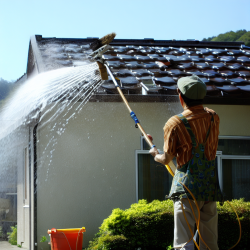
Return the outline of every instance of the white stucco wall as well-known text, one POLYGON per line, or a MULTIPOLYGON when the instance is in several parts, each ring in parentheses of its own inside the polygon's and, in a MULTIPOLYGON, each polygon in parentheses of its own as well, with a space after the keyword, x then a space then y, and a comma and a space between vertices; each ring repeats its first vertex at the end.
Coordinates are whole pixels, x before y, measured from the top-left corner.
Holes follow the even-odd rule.
MULTIPOLYGON (((0 192, 7 193, 7 199, 13 200, 17 195, 17 215, 13 209, 13 205, 10 206, 10 211, 5 220, 11 222, 17 222, 17 243, 21 245, 21 241, 23 247, 29 249, 29 239, 30 235, 29 228, 29 208, 25 207, 24 196, 24 148, 29 146, 29 128, 25 126, 21 126, 7 136, 0 140, 0 159, 1 157, 0 166, 0 192), (10 216, 13 212, 15 214, 10 216)), ((26 205, 30 204, 28 198, 26 201, 26 205)))
MULTIPOLYGON (((134 127, 134 123, 130 117, 124 103, 88 103, 76 118, 69 121, 65 131, 61 136, 55 131, 47 133, 53 127, 54 121, 38 129, 38 188, 37 192, 38 216, 38 241, 51 228, 63 228, 86 227, 86 232, 84 236, 84 247, 97 231, 103 220, 108 217, 114 208, 126 209, 136 201, 135 158, 135 150, 140 148, 140 131, 134 127), (55 141, 48 145, 53 135, 55 141)), ((179 103, 131 103, 131 108, 137 115, 143 128, 153 136, 155 145, 161 149, 163 145, 163 127, 165 123, 172 115, 180 113, 182 109, 179 103)), ((247 115, 250 110, 250 106, 205 105, 217 111, 221 119, 221 126, 220 131, 221 135, 250 135, 248 127, 249 119, 247 115)), ((74 112, 74 107, 67 116, 74 112)))
POLYGON ((218 114, 220 118, 220 135, 241 136, 250 136, 250 125, 249 127, 250 121, 250 106, 248 105, 205 105, 212 109, 214 109, 218 114))

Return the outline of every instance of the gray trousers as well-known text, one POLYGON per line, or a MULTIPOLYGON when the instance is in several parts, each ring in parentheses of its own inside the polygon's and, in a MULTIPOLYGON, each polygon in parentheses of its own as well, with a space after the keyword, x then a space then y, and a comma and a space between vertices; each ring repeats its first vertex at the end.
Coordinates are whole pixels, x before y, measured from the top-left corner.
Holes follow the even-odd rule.
MULTIPOLYGON (((189 240, 192 236, 184 217, 181 205, 182 201, 184 211, 192 231, 194 233, 195 221, 194 217, 189 203, 187 199, 183 199, 180 201, 176 201, 174 205, 174 239, 173 246, 175 249, 192 250, 194 249, 194 245, 193 241, 192 241, 185 245, 189 240)), ((198 201, 198 205, 200 210, 200 224, 199 229, 201 236, 205 242, 211 250, 219 250, 217 243, 218 237, 218 217, 216 205, 216 202, 210 202, 206 204, 204 201, 198 201)), ((196 215, 196 218, 198 218, 198 212, 196 207, 194 201, 190 200, 196 215)), ((200 239, 200 250, 206 250, 206 247, 200 239)))

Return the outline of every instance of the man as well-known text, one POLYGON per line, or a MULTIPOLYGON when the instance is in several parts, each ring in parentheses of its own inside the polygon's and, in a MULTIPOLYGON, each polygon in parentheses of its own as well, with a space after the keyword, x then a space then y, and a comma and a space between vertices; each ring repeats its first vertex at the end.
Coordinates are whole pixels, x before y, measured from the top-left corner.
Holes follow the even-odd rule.
POLYGON ((198 213, 194 201, 188 190, 190 190, 197 201, 200 212, 200 224, 199 229, 205 244, 200 240, 200 249, 207 249, 206 245, 212 250, 218 250, 217 242, 218 234, 217 230, 218 218, 216 205, 216 201, 222 201, 222 197, 219 186, 215 161, 219 131, 219 116, 212 110, 207 108, 203 108, 202 103, 206 93, 206 86, 198 76, 194 75, 192 76, 180 78, 177 83, 180 103, 184 110, 182 114, 171 117, 164 126, 164 154, 159 154, 156 148, 149 150, 156 161, 166 165, 175 157, 177 161, 177 169, 174 176, 170 193, 168 197, 174 200, 174 239, 173 248, 189 250, 195 249, 192 240, 192 235, 183 214, 183 209, 186 216, 192 232, 194 232, 195 220, 190 204, 191 204, 198 219, 198 213))

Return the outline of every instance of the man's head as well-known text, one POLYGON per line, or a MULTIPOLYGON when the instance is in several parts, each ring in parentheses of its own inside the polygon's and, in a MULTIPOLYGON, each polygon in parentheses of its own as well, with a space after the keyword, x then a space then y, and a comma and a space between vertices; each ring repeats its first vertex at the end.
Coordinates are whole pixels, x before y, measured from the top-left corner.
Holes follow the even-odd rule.
POLYGON ((179 94, 182 98, 184 102, 185 102, 188 107, 202 104, 207 91, 206 89, 206 85, 198 76, 194 75, 186 77, 184 77, 180 78, 177 83, 178 88, 177 90, 179 94))

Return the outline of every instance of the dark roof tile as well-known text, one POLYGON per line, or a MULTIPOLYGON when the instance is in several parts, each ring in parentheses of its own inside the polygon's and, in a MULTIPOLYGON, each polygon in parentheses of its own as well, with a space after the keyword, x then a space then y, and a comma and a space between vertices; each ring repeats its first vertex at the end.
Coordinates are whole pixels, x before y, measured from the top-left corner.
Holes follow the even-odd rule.
POLYGON ((211 77, 215 77, 220 76, 220 74, 214 70, 204 70, 203 73, 205 76, 211 77))
POLYGON ((219 74, 221 74, 222 77, 227 77, 228 79, 228 77, 232 78, 233 77, 237 77, 238 75, 238 74, 230 70, 221 70, 220 69, 219 74))
POLYGON ((225 49, 212 49, 212 54, 215 55, 219 56, 220 55, 226 55, 228 51, 225 49))
POLYGON ((152 60, 149 56, 135 55, 134 56, 135 58, 140 61, 152 61, 152 60))
POLYGON ((149 63, 144 62, 142 66, 145 68, 149 69, 154 68, 159 68, 159 65, 155 62, 147 62, 149 63))
POLYGON ((218 58, 212 55, 209 55, 205 57, 205 61, 210 62, 218 62, 222 61, 218 58))
POLYGON ((239 56, 237 59, 237 61, 244 62, 242 63, 248 62, 249 64, 250 60, 250 57, 244 56, 239 56))
POLYGON ((119 77, 120 82, 124 85, 134 85, 139 83, 137 79, 134 77, 129 77, 131 76, 127 77, 119 77))
POLYGON ((180 63, 176 66, 180 69, 184 70, 193 69, 195 66, 193 62, 189 62, 185 63, 186 62, 182 62, 180 63))
POLYGON ((227 69, 227 68, 225 64, 221 62, 222 63, 212 63, 214 62, 208 64, 210 65, 212 69, 216 70, 220 70, 227 69))
POLYGON ((130 55, 121 54, 117 54, 117 57, 121 59, 122 60, 130 61, 131 59, 131 61, 135 60, 135 57, 130 55))
POLYGON ((222 56, 218 58, 223 62, 237 62, 236 58, 233 56, 222 56))
POLYGON ((153 80, 154 80, 156 84, 161 84, 162 86, 167 85, 172 85, 177 83, 174 81, 172 77, 154 77, 153 80))
POLYGON ((231 85, 231 82, 222 78, 218 77, 213 77, 215 78, 210 78, 210 80, 209 84, 212 84, 216 86, 231 85))
POLYGON ((249 77, 250 75, 250 71, 244 70, 245 71, 240 71, 236 72, 240 75, 238 76, 245 77, 249 77))
POLYGON ((244 69, 244 66, 242 64, 236 63, 229 64, 231 63, 227 64, 226 63, 226 67, 232 70, 237 70, 244 69))
POLYGON ((248 92, 250 92, 250 85, 246 85, 248 86, 237 86, 240 90, 248 92))
POLYGON ((115 61, 121 59, 119 57, 111 55, 105 54, 101 57, 105 60, 112 61, 112 60, 115 61))
POLYGON ((230 79, 231 82, 236 84, 239 85, 246 85, 250 83, 244 79, 240 77, 236 77, 238 78, 234 78, 230 79))
POLYGON ((135 76, 140 76, 138 77, 142 76, 146 76, 153 75, 153 73, 145 69, 133 69, 132 72, 135 76))
POLYGON ((127 67, 130 69, 139 68, 143 67, 141 63, 140 65, 137 61, 125 61, 126 68, 127 67))
POLYGON ((239 90, 239 88, 233 85, 224 85, 226 86, 218 87, 217 88, 226 92, 230 92, 228 93, 234 92, 238 92, 239 90))
POLYGON ((125 64, 123 62, 119 61, 106 61, 108 66, 115 68, 119 68, 124 66, 125 64))
POLYGON ((119 78, 119 76, 123 77, 128 76, 134 76, 132 72, 129 70, 127 69, 123 69, 116 72, 113 72, 114 76, 118 76, 119 78))

